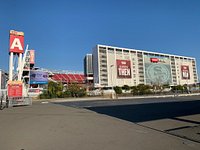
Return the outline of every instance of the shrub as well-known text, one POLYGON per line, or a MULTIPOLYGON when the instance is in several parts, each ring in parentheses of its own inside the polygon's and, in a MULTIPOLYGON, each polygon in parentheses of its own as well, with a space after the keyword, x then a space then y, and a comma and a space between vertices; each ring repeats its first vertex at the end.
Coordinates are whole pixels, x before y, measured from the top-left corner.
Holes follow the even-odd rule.
POLYGON ((124 85, 122 88, 123 90, 128 91, 130 90, 130 87, 128 85, 124 85))
POLYGON ((134 86, 130 88, 132 89, 131 92, 133 95, 138 95, 139 94, 139 90, 137 86, 134 86))
POLYGON ((83 97, 86 96, 86 90, 84 89, 80 89, 77 93, 78 98, 79 97, 83 97))
POLYGON ((114 89, 117 95, 118 94, 122 94, 122 88, 117 86, 115 87, 114 88, 114 89))
POLYGON ((65 96, 63 97, 71 97, 71 92, 69 90, 65 90, 67 91, 64 91, 63 95, 65 96))
POLYGON ((48 84, 48 87, 46 91, 45 91, 41 94, 39 96, 40 99, 49 98, 56 98, 73 97, 82 97, 86 95, 86 90, 81 88, 80 86, 75 83, 71 84, 69 84, 67 89, 64 92, 64 88, 62 83, 58 83, 50 81, 48 84))
POLYGON ((65 97, 64 96, 64 92, 60 91, 57 91, 56 96, 56 97, 61 98, 65 97))
POLYGON ((132 91, 131 91, 133 95, 138 95, 151 94, 152 93, 150 89, 152 88, 148 85, 140 84, 137 86, 132 87, 132 91))
POLYGON ((71 94, 72 97, 82 97, 86 95, 86 90, 81 88, 78 84, 74 83, 72 85, 71 83, 68 87, 68 90, 71 94))
POLYGON ((42 94, 39 95, 39 98, 42 99, 50 99, 50 97, 48 91, 44 90, 42 94))

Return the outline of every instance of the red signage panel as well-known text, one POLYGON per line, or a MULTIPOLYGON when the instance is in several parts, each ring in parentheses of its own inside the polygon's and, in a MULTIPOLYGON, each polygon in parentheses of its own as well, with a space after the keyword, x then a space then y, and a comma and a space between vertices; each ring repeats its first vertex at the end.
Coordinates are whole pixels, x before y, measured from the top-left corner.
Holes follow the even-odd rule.
POLYGON ((150 60, 152 63, 156 63, 160 60, 157 58, 150 58, 150 60))
POLYGON ((34 64, 35 62, 35 51, 34 50, 30 50, 30 64, 34 64))
POLYGON ((131 78, 131 64, 130 60, 116 60, 117 66, 117 77, 120 78, 131 78))
POLYGON ((8 97, 22 97, 22 83, 21 82, 17 82, 13 81, 14 82, 9 82, 8 85, 8 97))
POLYGON ((190 77, 189 66, 183 65, 182 64, 181 69, 182 79, 190 79, 190 77))
POLYGON ((24 35, 20 33, 22 33, 23 32, 19 32, 15 31, 16 32, 10 32, 10 48, 9 52, 19 53, 23 53, 24 51, 24 35), (21 34, 18 34, 19 33, 21 34))

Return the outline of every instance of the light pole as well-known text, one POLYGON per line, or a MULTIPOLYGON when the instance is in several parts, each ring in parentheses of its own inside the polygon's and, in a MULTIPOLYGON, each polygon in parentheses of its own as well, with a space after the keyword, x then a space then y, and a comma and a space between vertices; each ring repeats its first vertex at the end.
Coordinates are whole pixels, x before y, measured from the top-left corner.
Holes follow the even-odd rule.
POLYGON ((113 69, 111 69, 115 66, 112 64, 110 65, 111 79, 111 86, 112 84, 111 88, 112 88, 111 98, 114 99, 114 92, 113 88, 114 90, 113 85, 113 69))
POLYGON ((113 69, 111 69, 115 66, 113 65, 114 64, 110 65, 111 78, 111 86, 113 90, 113 71, 112 73, 113 69))

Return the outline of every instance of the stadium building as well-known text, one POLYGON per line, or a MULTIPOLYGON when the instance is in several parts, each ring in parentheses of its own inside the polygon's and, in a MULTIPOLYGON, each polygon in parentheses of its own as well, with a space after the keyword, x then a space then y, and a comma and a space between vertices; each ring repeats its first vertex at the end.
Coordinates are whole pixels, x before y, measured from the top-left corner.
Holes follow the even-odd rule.
POLYGON ((55 70, 45 69, 43 68, 41 69, 47 72, 48 72, 48 76, 49 76, 48 80, 51 81, 56 82, 60 82, 64 84, 65 85, 71 84, 74 83, 81 85, 79 86, 84 86, 85 84, 85 77, 83 73, 81 72, 76 71, 60 70, 55 70))
POLYGON ((135 86, 139 84, 158 85, 165 85, 163 84, 173 85, 196 84, 198 81, 196 60, 192 57, 181 56, 161 53, 140 50, 125 48, 108 46, 104 45, 97 45, 93 50, 93 69, 94 87, 105 87, 122 86, 126 85, 131 86, 135 86))

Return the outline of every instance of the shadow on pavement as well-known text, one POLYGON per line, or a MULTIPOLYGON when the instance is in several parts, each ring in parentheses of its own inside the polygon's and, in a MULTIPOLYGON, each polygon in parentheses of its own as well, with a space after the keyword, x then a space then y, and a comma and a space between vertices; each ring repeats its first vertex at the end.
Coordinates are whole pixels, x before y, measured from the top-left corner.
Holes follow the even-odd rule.
POLYGON ((181 116, 191 115, 196 114, 200 114, 200 101, 199 100, 195 101, 191 101, 177 102, 157 103, 139 104, 130 105, 110 106, 102 106, 86 108, 93 111, 94 111, 98 113, 105 114, 114 117, 129 121, 136 123, 153 120, 169 118, 173 118, 181 116))

